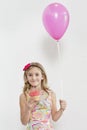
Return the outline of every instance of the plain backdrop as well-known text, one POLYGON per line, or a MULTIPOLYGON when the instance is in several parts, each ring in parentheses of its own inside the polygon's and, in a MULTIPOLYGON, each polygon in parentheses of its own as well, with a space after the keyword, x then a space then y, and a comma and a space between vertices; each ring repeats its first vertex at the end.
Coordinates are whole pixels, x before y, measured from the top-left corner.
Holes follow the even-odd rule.
POLYGON ((27 128, 21 124, 20 119, 19 96, 21 93, 24 85, 23 78, 23 73, 22 68, 29 62, 35 61, 41 63, 45 68, 48 78, 48 82, 51 89, 55 92, 57 99, 57 105, 59 109, 59 99, 62 98, 67 101, 67 108, 62 117, 57 122, 53 122, 55 129, 60 130, 87 130, 87 35, 87 14, 86 16, 87 9, 86 4, 87 6, 87 0, 80 1, 72 0, 74 1, 68 0, 36 0, 38 1, 33 0, 29 1, 30 0, 0 0, 0 130, 24 130, 27 128), (42 16, 44 8, 51 3, 53 3, 56 2, 63 4, 68 10, 70 15, 70 20, 68 28, 66 32, 59 42, 57 42, 49 36, 44 27, 42 21, 42 16), (57 51, 59 46, 59 52, 57 51))

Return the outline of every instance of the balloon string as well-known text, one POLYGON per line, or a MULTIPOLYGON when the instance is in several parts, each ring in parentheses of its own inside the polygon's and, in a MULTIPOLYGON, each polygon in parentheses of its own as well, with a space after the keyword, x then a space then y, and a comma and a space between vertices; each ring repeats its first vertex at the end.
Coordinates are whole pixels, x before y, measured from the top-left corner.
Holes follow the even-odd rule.
POLYGON ((57 45, 58 57, 59 69, 60 73, 59 71, 60 76, 59 74, 60 86, 60 98, 63 99, 63 83, 61 73, 62 73, 61 70, 62 70, 61 65, 61 49, 60 42, 58 42, 57 45))

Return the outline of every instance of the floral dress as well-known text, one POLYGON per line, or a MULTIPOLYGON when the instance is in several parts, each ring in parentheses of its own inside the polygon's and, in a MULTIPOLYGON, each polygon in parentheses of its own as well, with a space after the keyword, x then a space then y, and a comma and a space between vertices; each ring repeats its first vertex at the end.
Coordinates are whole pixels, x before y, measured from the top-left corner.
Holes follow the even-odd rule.
POLYGON ((36 108, 33 108, 31 116, 32 114, 32 116, 29 123, 27 125, 27 130, 53 130, 53 128, 51 120, 51 107, 52 103, 51 98, 51 92, 49 92, 49 96, 45 91, 41 91, 40 96, 40 100, 36 106, 34 107, 36 108))

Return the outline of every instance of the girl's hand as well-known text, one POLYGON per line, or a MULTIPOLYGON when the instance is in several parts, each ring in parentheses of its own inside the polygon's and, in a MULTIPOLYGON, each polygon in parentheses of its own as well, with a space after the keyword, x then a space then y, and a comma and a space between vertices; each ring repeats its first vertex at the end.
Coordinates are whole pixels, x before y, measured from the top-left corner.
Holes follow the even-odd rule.
POLYGON ((33 109, 38 103, 39 102, 35 100, 34 97, 30 97, 29 94, 30 93, 26 91, 25 93, 27 101, 27 105, 29 109, 29 110, 33 110, 33 109))
POLYGON ((65 110, 67 105, 65 100, 60 100, 60 109, 65 110))

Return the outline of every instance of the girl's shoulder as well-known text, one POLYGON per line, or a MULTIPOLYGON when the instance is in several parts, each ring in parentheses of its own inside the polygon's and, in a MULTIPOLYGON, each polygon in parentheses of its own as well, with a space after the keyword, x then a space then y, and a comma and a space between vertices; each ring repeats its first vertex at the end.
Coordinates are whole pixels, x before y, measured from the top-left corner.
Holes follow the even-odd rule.
POLYGON ((53 106, 56 101, 56 96, 55 92, 51 89, 49 91, 49 96, 52 104, 53 106))
POLYGON ((24 93, 21 93, 19 97, 20 102, 21 101, 25 101, 26 99, 26 97, 24 93))
POLYGON ((55 93, 52 89, 48 89, 50 90, 48 91, 52 98, 53 97, 55 96, 55 93))

